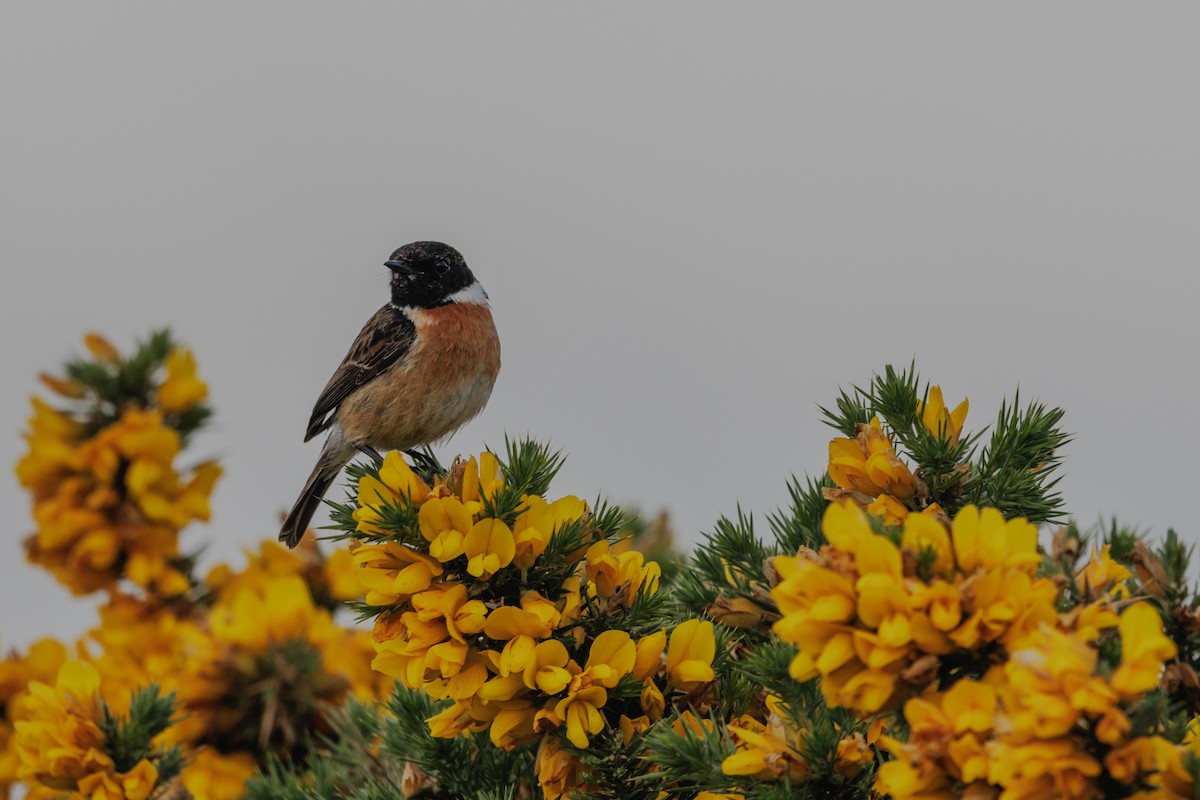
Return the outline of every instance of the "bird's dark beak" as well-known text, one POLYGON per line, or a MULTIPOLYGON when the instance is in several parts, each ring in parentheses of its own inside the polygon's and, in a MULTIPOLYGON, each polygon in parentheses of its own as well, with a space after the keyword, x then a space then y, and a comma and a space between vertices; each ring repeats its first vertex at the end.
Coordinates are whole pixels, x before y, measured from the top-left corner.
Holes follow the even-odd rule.
POLYGON ((408 262, 396 260, 390 260, 385 262, 384 262, 387 267, 395 272, 406 275, 411 275, 415 273, 415 268, 411 266, 408 262))

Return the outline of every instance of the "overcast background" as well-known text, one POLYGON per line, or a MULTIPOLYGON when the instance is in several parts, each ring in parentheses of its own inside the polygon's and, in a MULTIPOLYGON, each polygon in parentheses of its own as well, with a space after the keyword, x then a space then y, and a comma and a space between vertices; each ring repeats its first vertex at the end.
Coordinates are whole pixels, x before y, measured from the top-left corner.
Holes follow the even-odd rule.
MULTIPOLYGON (((214 523, 185 531, 185 548, 209 542, 206 565, 275 533, 320 448, 300 443, 311 404, 364 321, 386 298, 385 256, 414 239, 441 239, 459 247, 492 296, 505 362, 489 407, 441 451, 446 457, 531 431, 571 453, 554 490, 669 510, 686 543, 741 504, 760 515, 785 501, 788 474, 823 471, 829 436, 816 407, 890 363, 909 363, 943 386, 950 403, 970 394, 969 429, 985 425, 1012 390, 1066 408, 1072 443, 1062 490, 1082 523, 1113 513, 1157 535, 1170 526, 1197 541, 1197 223, 1200 217, 1199 7, 1194 4, 723 4, 694 2, 618 4, 12 3, 0 11, 0 342, 0 463, 14 463, 36 373, 81 350, 80 334, 94 328, 122 346, 164 323, 193 346, 219 416, 188 459, 218 455, 228 470, 215 495, 214 523)), ((8 468, 0 479, 0 647, 82 632, 93 616, 41 571, 23 564, 19 542, 31 529, 28 502, 8 468)))

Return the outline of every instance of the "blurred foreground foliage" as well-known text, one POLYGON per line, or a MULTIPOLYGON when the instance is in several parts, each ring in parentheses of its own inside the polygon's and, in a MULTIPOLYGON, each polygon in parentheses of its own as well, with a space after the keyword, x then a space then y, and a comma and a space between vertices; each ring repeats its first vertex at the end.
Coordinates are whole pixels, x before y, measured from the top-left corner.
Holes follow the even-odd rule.
POLYGON ((42 379, 59 400, 36 400, 17 474, 32 498, 35 527, 24 553, 73 593, 101 595, 97 624, 79 643, 41 640, 0 662, 0 792, 21 784, 30 798, 166 799, 465 798, 1153 798, 1196 797, 1200 770, 1200 601, 1187 576, 1191 554, 1172 530, 1156 546, 1117 524, 1084 532, 1068 521, 1058 491, 1063 411, 1013 397, 988 429, 969 431, 967 400, 952 406, 910 366, 839 393, 822 415, 834 430, 823 475, 790 480, 787 505, 758 522, 746 512, 718 520, 691 557, 677 555, 666 516, 646 521, 600 499, 550 493, 563 456, 543 443, 524 439, 443 466, 431 456, 414 469, 397 453, 348 468, 348 493, 333 505, 334 547, 323 555, 310 535, 294 553, 266 540, 239 566, 220 564, 198 575, 199 550, 180 545, 182 529, 209 517, 208 498, 221 472, 215 463, 176 464, 192 436, 211 416, 191 352, 160 331, 124 355, 97 334, 84 339, 89 355, 42 379))

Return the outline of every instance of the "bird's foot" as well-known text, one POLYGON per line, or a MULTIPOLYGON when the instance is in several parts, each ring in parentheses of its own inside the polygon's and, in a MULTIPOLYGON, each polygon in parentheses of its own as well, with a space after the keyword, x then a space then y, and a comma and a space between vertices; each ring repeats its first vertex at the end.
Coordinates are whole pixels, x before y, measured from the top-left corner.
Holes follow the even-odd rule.
POLYGON ((436 458, 431 453, 414 449, 404 451, 411 459, 415 470, 422 479, 431 484, 436 478, 444 478, 446 473, 436 458))

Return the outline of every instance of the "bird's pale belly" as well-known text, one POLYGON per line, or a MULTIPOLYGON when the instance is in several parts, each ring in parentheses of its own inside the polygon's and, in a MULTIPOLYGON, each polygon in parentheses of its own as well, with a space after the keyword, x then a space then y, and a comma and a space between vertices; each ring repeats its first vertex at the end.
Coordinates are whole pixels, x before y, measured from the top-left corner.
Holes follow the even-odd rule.
POLYGON ((351 395, 338 410, 337 421, 346 439, 355 445, 364 444, 381 449, 407 449, 435 442, 448 436, 479 413, 489 399, 500 365, 499 343, 490 313, 485 305, 457 304, 412 313, 418 338, 411 352, 377 378, 351 395))

